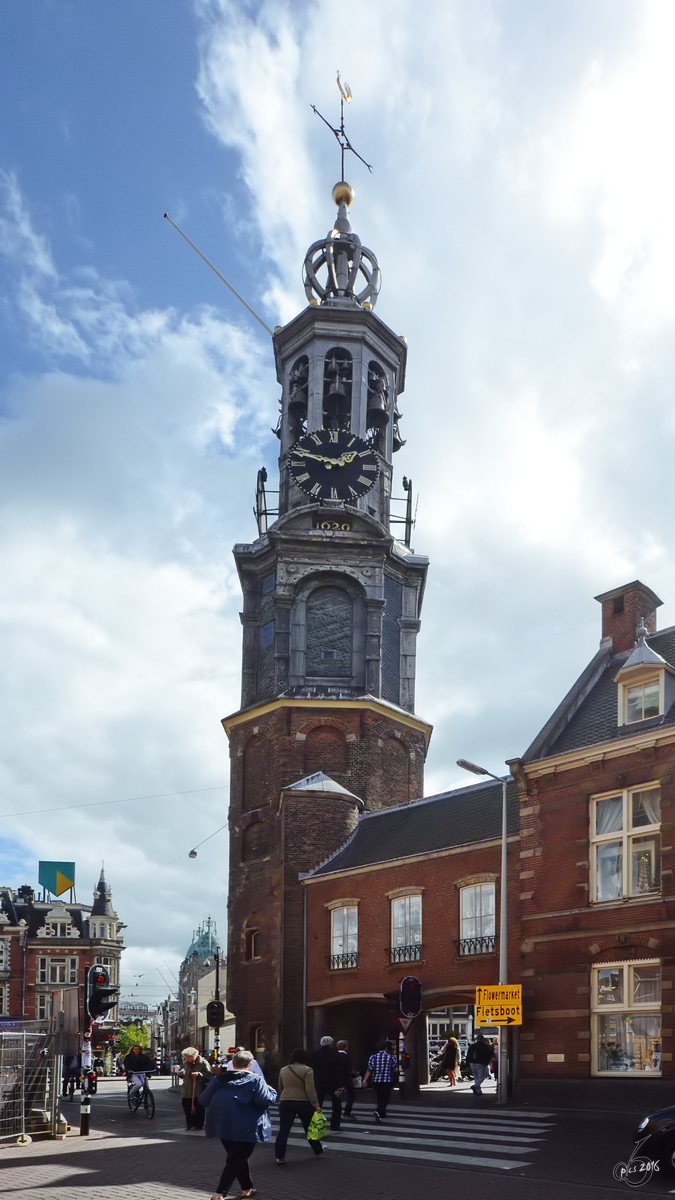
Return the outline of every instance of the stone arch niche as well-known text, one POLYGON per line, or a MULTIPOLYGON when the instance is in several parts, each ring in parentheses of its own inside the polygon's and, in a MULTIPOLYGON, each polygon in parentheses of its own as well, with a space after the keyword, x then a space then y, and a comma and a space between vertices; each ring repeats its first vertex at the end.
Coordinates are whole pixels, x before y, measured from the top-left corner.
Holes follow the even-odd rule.
POLYGON ((293 605, 291 625, 291 663, 290 684, 294 687, 302 687, 364 690, 365 682, 366 612, 364 595, 360 586, 349 577, 331 573, 304 581, 298 589, 293 605))
POLYGON ((387 801, 388 805, 401 804, 407 803, 410 799, 410 757, 408 749, 403 740, 395 737, 389 737, 384 741, 383 754, 387 767, 388 790, 387 801))
POLYGON ((329 725, 321 725, 313 728, 307 733, 304 745, 304 757, 303 772, 305 776, 322 771, 343 786, 348 786, 349 754, 345 734, 339 729, 329 725))
POLYGON ((243 831, 242 838, 241 857, 242 863, 249 863, 266 857, 269 853, 269 832, 267 826, 260 818, 252 821, 243 831))
POLYGON ((242 808, 247 811, 262 807, 270 803, 272 796, 273 777, 272 773, 273 763, 272 743, 267 735, 253 735, 245 744, 242 765, 242 808))

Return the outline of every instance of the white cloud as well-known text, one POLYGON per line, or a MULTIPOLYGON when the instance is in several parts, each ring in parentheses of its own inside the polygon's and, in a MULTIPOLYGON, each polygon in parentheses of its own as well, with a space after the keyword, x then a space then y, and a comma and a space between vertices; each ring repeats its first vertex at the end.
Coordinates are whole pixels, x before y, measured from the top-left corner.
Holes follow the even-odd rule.
MULTIPOLYGON (((675 590, 670 484, 672 453, 672 176, 667 150, 673 87, 667 57, 673 18, 668 3, 523 6, 500 0, 452 0, 420 8, 404 0, 345 1, 339 12, 326 0, 294 5, 196 0, 200 23, 198 92, 209 131, 238 156, 250 202, 223 199, 223 225, 250 257, 270 323, 291 318, 304 303, 300 274, 304 252, 334 219, 329 193, 339 171, 336 144, 309 105, 338 120, 337 67, 353 88, 348 134, 375 172, 350 161, 354 228, 379 257, 385 279, 377 314, 410 344, 403 427, 408 443, 395 462, 397 491, 403 471, 422 489, 414 546, 432 557, 419 649, 418 711, 437 723, 428 766, 428 791, 459 783, 456 757, 478 758, 493 767, 524 749, 595 649, 600 629, 596 593, 640 575, 669 602, 675 590)), ((270 344, 223 321, 217 311, 140 308, 132 280, 107 279, 100 267, 63 272, 14 176, 4 175, 0 238, 27 337, 48 368, 11 382, 4 399, 10 414, 0 428, 1 551, 11 569, 3 578, 0 662, 10 684, 4 799, 29 807, 208 786, 225 776, 227 747, 217 719, 238 704, 240 598, 229 547, 253 535, 250 496, 263 453, 273 477, 276 388, 270 344)), ((74 857, 92 885, 102 856, 114 887, 125 888, 222 824, 224 804, 218 792, 162 800, 11 825, 43 857, 74 857)), ((192 863, 182 860, 119 895, 138 974, 186 948, 193 927, 211 909, 224 930, 225 842, 219 834, 192 863)))

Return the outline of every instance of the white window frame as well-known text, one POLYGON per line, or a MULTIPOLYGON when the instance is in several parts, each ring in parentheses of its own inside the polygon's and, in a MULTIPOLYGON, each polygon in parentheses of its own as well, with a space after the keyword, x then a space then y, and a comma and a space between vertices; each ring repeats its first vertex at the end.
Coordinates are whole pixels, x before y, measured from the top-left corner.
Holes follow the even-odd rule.
POLYGON ((394 950, 404 946, 411 947, 421 945, 423 940, 422 934, 423 928, 422 895, 421 891, 419 892, 391 898, 391 936, 390 947, 394 950), (412 905, 416 900, 419 904, 419 932, 415 931, 412 920, 412 905), (404 931, 403 940, 397 944, 395 930, 402 927, 404 931), (397 906, 399 911, 403 910, 403 922, 396 921, 397 906))
POLYGON ((46 956, 41 956, 37 958, 36 973, 36 984, 46 984, 48 981, 48 969, 47 965, 49 960, 46 956))
POLYGON ((632 725, 636 727, 645 720, 654 719, 654 717, 647 718, 643 717, 633 721, 628 720, 628 690, 635 687, 643 687, 653 684, 657 684, 659 689, 659 711, 654 716, 663 714, 665 709, 665 670, 654 671, 652 667, 642 671, 637 671, 621 681, 618 686, 618 713, 617 722, 619 726, 632 725))
POLYGON ((10 967, 11 943, 11 938, 0 937, 0 971, 9 971, 10 967))
POLYGON ((9 1016, 9 1003, 8 999, 9 991, 9 985, 6 983, 0 983, 0 1016, 5 1017, 9 1016))
POLYGON ((66 985, 68 981, 68 959, 64 957, 57 957, 55 956, 48 959, 48 983, 57 987, 62 987, 66 985), (62 972, 63 978, 57 978, 62 972))
POLYGON ((496 912, 496 884, 494 880, 487 880, 476 883, 465 885, 459 889, 459 915, 460 941, 477 940, 488 937, 493 938, 496 949, 497 941, 496 912), (464 894, 470 890, 479 891, 481 899, 481 906, 480 916, 473 919, 480 922, 481 932, 470 935, 464 930, 464 894), (492 895, 492 914, 483 913, 482 908, 483 889, 491 889, 492 895), (492 916, 492 933, 483 933, 483 922, 488 916, 492 916))
POLYGON ((39 992, 36 997, 36 1020, 49 1020, 51 1013, 51 993, 47 992, 39 992))
POLYGON ((331 969, 347 969, 348 963, 335 966, 336 960, 340 958, 346 958, 353 954, 356 958, 352 966, 358 966, 358 919, 359 905, 343 905, 332 909, 330 915, 331 919, 330 950, 331 969), (353 922, 353 929, 348 928, 353 922))
POLYGON ((661 873, 661 822, 632 828, 632 797, 639 793, 652 791, 660 793, 660 784, 646 783, 635 787, 592 796, 590 803, 590 823, 589 830, 590 852, 590 904, 620 903, 625 899, 640 899, 659 896, 662 890, 661 873), (655 855, 655 865, 658 870, 658 887, 643 891, 632 892, 632 866, 631 849, 634 839, 651 835, 658 839, 658 849, 655 855), (601 899, 597 896, 598 887, 597 854, 598 845, 620 842, 622 850, 622 888, 620 896, 601 899), (622 830, 596 834, 596 813, 599 802, 622 798, 622 830))
POLYGON ((591 1063, 592 1075, 604 1077, 624 1077, 653 1078, 662 1076, 661 1066, 654 1070, 602 1070, 598 1069, 599 1053, 599 1036, 600 1018, 612 1013, 641 1016, 657 1015, 661 1018, 661 994, 658 1001, 646 1003, 634 1003, 631 984, 633 972, 636 967, 661 966, 661 960, 657 958, 641 960, 625 960, 599 963, 591 969, 592 1046, 591 1063), (608 970, 621 970, 623 974, 623 1001, 614 1005, 600 1002, 598 996, 599 972, 608 970))

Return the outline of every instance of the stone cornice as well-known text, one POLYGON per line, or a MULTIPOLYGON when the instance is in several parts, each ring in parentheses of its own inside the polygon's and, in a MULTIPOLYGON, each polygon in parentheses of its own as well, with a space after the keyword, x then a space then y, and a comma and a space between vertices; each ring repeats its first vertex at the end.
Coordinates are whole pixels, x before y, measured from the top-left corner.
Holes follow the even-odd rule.
POLYGON ((240 710, 222 719, 221 723, 227 735, 236 727, 269 713, 290 708, 310 710, 350 711, 357 710, 371 711, 398 722, 423 734, 428 748, 433 726, 422 719, 394 706, 380 701, 375 697, 339 700, 335 699, 315 699, 294 697, 280 698, 240 710))

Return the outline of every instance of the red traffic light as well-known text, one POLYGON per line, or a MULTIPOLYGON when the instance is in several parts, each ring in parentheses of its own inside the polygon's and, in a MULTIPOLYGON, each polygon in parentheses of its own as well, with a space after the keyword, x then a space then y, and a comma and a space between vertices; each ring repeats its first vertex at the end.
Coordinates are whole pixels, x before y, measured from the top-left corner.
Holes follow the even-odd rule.
POLYGON ((399 1002, 401 1014, 405 1017, 412 1018, 418 1015, 421 1010, 422 988, 420 980, 416 977, 408 976, 401 981, 399 992, 399 1002))

